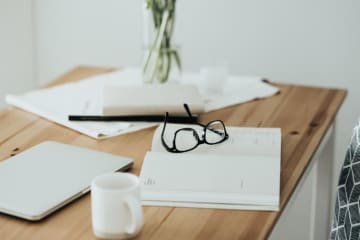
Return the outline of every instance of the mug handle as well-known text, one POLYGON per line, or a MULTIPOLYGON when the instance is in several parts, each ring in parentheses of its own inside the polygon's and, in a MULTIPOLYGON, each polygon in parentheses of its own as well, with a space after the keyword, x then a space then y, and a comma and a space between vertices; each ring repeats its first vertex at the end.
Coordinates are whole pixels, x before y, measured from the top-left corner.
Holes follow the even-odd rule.
POLYGON ((126 199, 125 202, 127 206, 130 211, 131 218, 131 222, 129 226, 126 228, 127 234, 131 235, 137 233, 140 229, 142 226, 143 221, 142 216, 142 209, 141 204, 138 199, 137 199, 133 197, 130 197, 126 199))

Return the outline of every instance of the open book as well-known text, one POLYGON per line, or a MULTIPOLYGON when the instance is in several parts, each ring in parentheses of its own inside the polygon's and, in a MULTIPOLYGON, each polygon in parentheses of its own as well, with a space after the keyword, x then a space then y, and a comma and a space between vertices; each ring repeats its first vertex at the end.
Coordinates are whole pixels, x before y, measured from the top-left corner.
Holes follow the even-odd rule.
MULTIPOLYGON (((279 210, 281 143, 281 130, 277 128, 250 128, 226 127, 230 138, 222 143, 215 145, 202 144, 192 151, 184 153, 168 153, 162 145, 161 138, 162 125, 160 125, 155 132, 152 145, 152 150, 146 154, 140 175, 142 189, 143 205, 150 205, 211 208, 236 209, 267 210, 279 210)), ((167 124, 165 132, 165 141, 171 143, 174 131, 182 127, 194 127, 201 137, 202 128, 194 125, 187 125, 167 124)))

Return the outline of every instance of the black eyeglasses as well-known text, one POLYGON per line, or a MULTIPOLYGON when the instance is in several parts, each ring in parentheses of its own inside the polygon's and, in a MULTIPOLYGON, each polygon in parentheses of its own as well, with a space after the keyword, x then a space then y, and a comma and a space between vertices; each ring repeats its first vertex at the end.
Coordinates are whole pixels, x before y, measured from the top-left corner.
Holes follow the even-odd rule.
MULTIPOLYGON (((168 121, 169 115, 167 111, 166 113, 162 131, 161 136, 162 143, 166 150, 173 153, 181 153, 190 151, 194 149, 201 144, 207 144, 212 145, 221 143, 228 139, 229 136, 226 130, 224 123, 220 120, 216 120, 212 121, 205 125, 195 122, 192 123, 203 127, 201 138, 197 131, 193 128, 181 128, 175 131, 173 140, 172 141, 172 146, 169 146, 166 142, 164 138, 166 125, 168 121)), ((194 119, 187 104, 184 104, 184 108, 189 116, 189 118, 194 119)))

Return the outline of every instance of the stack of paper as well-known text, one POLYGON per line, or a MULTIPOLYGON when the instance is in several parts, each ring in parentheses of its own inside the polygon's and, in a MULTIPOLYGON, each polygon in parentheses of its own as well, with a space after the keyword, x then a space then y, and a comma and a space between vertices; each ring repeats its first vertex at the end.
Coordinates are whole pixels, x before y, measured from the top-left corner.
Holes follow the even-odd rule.
MULTIPOLYGON (((140 175, 143 192, 143 204, 150 205, 208 208, 240 209, 279 210, 281 149, 281 129, 259 128, 246 128, 228 127, 229 139, 222 143, 215 145, 200 144, 196 149, 186 153, 168 153, 161 144, 161 134, 162 126, 158 126, 153 139, 152 151, 146 154, 140 175)), ((185 126, 173 124, 168 124, 166 128, 165 139, 171 141, 175 130, 185 126)), ((186 125, 186 127, 194 127, 201 134, 202 129, 196 126, 186 125)))
MULTIPOLYGON (((119 87, 124 86, 142 86, 141 70, 128 68, 124 70, 100 75, 82 80, 77 82, 40 90, 34 91, 19 95, 9 95, 5 97, 7 103, 39 115, 50 120, 68 127, 94 138, 102 138, 114 136, 148 127, 154 126, 154 123, 106 122, 74 122, 68 121, 68 115, 102 115, 104 86, 111 86, 119 87)), ((210 111, 235 104, 248 101, 257 98, 268 97, 278 92, 278 89, 261 81, 261 78, 255 77, 229 77, 225 86, 223 93, 215 95, 206 93, 202 89, 202 84, 203 78, 201 74, 184 74, 181 79, 181 83, 192 84, 198 87, 205 103, 205 111, 210 111)))

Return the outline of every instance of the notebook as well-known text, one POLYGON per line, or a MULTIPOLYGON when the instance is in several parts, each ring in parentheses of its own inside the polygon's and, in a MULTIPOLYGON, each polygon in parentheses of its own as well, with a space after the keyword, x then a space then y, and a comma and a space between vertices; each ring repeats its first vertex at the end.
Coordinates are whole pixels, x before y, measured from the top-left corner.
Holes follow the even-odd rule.
MULTIPOLYGON (((143 191, 142 195, 144 205, 209 208, 230 209, 269 210, 279 210, 280 180, 281 142, 281 130, 277 128, 250 128, 228 127, 229 139, 221 144, 213 145, 199 145, 195 150, 185 153, 167 153, 161 143, 161 136, 162 125, 156 131, 153 138, 152 150, 146 154, 140 175, 143 191)), ((170 139, 173 133, 183 125, 171 124, 166 126, 165 138, 170 139)), ((201 133, 202 129, 196 126, 191 126, 201 133)))
POLYGON ((108 85, 104 87, 103 115, 162 115, 166 112, 177 115, 186 115, 183 105, 185 103, 191 106, 192 113, 197 114, 204 112, 204 101, 198 89, 195 85, 183 84, 147 84, 149 85, 131 86, 110 86, 108 85))
POLYGON ((110 154, 51 141, 47 141, 33 147, 9 159, 0 162, 0 212, 30 220, 39 220, 88 192, 90 187, 91 181, 98 175, 119 170, 125 171, 131 167, 134 162, 130 159, 110 154))

